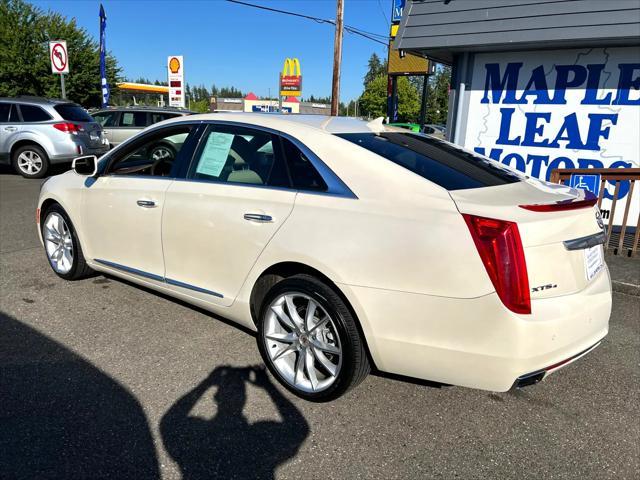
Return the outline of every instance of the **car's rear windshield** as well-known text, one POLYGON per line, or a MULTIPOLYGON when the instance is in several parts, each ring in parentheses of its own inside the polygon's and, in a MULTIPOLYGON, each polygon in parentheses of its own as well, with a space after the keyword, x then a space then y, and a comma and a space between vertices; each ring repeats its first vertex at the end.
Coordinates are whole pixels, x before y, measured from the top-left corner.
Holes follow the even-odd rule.
POLYGON ((449 143, 425 136, 416 134, 396 132, 368 133, 345 133, 337 135, 381 156, 399 165, 448 190, 455 190, 477 188, 507 184, 521 181, 521 176, 494 161, 465 151, 449 143))
POLYGON ((81 106, 73 104, 60 104, 53 107, 60 114, 62 118, 69 121, 86 122, 93 122, 93 119, 81 106))

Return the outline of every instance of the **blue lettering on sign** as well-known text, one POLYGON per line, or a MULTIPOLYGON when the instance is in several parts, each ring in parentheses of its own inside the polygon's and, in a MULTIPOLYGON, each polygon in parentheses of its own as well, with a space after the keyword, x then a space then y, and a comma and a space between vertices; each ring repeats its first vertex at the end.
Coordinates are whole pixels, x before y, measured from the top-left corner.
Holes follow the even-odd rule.
POLYGON ((572 65, 555 65, 556 76, 554 85, 548 85, 543 64, 531 71, 521 95, 516 96, 523 62, 509 62, 502 73, 500 63, 488 63, 484 65, 486 71, 484 93, 481 103, 508 104, 525 104, 529 102, 528 97, 533 97, 533 104, 548 104, 552 105, 566 104, 566 89, 584 88, 584 94, 580 104, 587 105, 640 105, 640 98, 630 98, 631 92, 640 90, 640 63, 622 63, 617 66, 620 71, 616 97, 612 98, 611 92, 605 94, 602 98, 598 98, 598 89, 605 70, 605 64, 572 65), (553 97, 548 93, 553 89, 553 97))
POLYGON ((575 188, 586 190, 596 195, 600 194, 599 193, 601 179, 599 174, 592 175, 578 174, 572 174, 570 178, 570 187, 575 188))
MULTIPOLYGON (((475 151, 492 159, 535 177, 549 179, 552 171, 561 168, 601 168, 605 166, 602 160, 581 157, 608 149, 610 159, 614 153, 603 144, 612 136, 613 130, 623 121, 619 117, 619 109, 606 113, 601 110, 589 111, 561 111, 540 107, 532 111, 526 111, 518 105, 567 105, 567 91, 580 91, 580 105, 597 107, 627 105, 640 106, 640 63, 617 63, 618 80, 612 91, 602 88, 611 75, 611 66, 604 63, 586 64, 554 64, 550 69, 548 65, 536 65, 530 70, 525 70, 523 62, 496 63, 484 63, 485 73, 484 91, 479 103, 499 105, 499 131, 493 147, 474 147, 475 151), (509 147, 524 147, 548 149, 549 155, 509 151, 509 147), (562 150, 578 153, 579 159, 564 156, 562 150)), ((616 182, 599 179, 599 175, 581 175, 571 179, 571 186, 586 189, 597 195, 603 181, 604 188, 603 198, 612 200, 616 182)), ((618 199, 623 198, 629 193, 630 181, 619 181, 618 199)), ((628 168, 632 166, 632 161, 618 160, 606 165, 610 168, 628 168)))
POLYGON ((402 17, 403 11, 405 4, 405 0, 393 0, 392 22, 400 22, 402 17))

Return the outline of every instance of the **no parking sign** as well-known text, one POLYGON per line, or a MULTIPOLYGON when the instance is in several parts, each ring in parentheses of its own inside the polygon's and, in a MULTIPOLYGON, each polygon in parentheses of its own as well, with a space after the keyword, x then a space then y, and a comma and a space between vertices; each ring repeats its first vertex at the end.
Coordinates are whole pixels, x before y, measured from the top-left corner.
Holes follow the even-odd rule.
POLYGON ((59 74, 64 74, 69 73, 69 64, 68 59, 67 46, 66 41, 62 40, 57 41, 50 41, 49 45, 52 73, 59 74))

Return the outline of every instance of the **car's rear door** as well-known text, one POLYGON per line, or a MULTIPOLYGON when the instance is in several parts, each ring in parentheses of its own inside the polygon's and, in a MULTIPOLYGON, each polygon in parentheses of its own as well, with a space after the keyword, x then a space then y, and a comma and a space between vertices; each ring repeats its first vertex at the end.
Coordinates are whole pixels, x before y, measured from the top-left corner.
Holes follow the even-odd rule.
POLYGON ((143 135, 124 150, 111 155, 104 172, 97 179, 88 179, 83 193, 81 242, 87 258, 105 266, 157 281, 164 281, 164 263, 162 250, 161 229, 162 214, 165 204, 165 192, 171 184, 181 161, 191 155, 196 125, 179 124, 154 130, 143 135), (158 162, 154 160, 152 153, 155 146, 169 138, 183 137, 175 158, 158 162))
POLYGON ((6 162, 10 161, 9 157, 10 153, 10 148, 12 141, 12 137, 15 136, 20 129, 17 107, 15 104, 7 102, 0 102, 0 162, 6 162))
POLYGON ((203 135, 185 178, 172 183, 167 190, 162 223, 162 234, 167 283, 172 284, 176 290, 207 302, 227 306, 232 303, 250 270, 269 241, 286 220, 293 208, 296 191, 290 187, 290 180, 281 150, 279 137, 268 132, 247 127, 211 124, 203 135))

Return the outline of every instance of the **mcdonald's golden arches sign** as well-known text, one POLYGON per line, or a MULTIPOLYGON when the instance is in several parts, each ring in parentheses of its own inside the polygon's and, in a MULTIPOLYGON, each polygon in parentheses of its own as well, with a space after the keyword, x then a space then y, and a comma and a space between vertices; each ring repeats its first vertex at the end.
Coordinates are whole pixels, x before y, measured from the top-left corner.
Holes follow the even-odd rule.
POLYGON ((280 96, 301 96, 302 92, 302 79, 299 58, 286 58, 284 64, 283 69, 280 75, 280 96))

